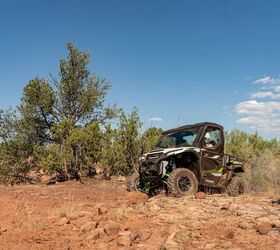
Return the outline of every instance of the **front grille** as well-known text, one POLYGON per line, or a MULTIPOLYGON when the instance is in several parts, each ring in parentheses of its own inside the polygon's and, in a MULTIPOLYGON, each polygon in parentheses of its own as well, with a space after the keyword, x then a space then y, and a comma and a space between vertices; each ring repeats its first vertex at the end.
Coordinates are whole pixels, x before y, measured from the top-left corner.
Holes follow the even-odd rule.
POLYGON ((155 176, 159 175, 160 169, 157 165, 153 164, 146 164, 142 165, 141 169, 142 175, 147 176, 155 176))

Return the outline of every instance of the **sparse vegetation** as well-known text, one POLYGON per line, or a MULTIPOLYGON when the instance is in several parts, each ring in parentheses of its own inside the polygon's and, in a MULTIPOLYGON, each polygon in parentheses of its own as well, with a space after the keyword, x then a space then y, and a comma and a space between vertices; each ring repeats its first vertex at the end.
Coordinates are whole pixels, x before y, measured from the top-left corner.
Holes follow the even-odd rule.
MULTIPOLYGON (((97 164, 104 165, 111 174, 129 175, 133 172, 139 156, 144 152, 150 151, 155 145, 163 130, 153 127, 142 131, 142 123, 135 107, 128 115, 121 109, 114 106, 110 107, 105 105, 105 100, 110 84, 105 80, 90 72, 87 66, 89 62, 89 55, 79 50, 73 44, 67 43, 68 57, 60 61, 58 77, 52 76, 50 81, 37 77, 29 81, 24 89, 20 104, 17 109, 1 110, 0 115, 0 181, 8 183, 18 183, 31 180, 28 175, 31 169, 40 169, 49 174, 55 173, 65 180, 73 178, 77 178, 81 175, 91 176, 95 174, 97 164)), ((238 156, 247 162, 247 180, 253 191, 266 191, 279 189, 280 183, 280 143, 276 139, 266 140, 256 134, 251 134, 235 130, 226 134, 226 152, 238 156)))
POLYGON ((256 133, 252 134, 246 133, 236 129, 226 134, 226 149, 228 153, 233 154, 241 158, 246 162, 247 170, 247 181, 252 191, 276 191, 280 192, 280 143, 276 139, 268 140, 264 139, 256 133))

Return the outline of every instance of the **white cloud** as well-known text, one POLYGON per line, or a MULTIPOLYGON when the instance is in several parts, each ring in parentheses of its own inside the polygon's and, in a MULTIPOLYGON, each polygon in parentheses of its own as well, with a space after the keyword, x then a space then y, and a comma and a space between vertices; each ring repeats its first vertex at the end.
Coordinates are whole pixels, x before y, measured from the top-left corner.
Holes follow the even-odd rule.
POLYGON ((280 93, 280 85, 279 86, 275 86, 274 85, 273 90, 278 93, 279 91, 280 93))
POLYGON ((152 117, 148 120, 153 121, 160 122, 164 120, 160 117, 152 117))
POLYGON ((254 83, 257 83, 266 85, 271 84, 280 83, 280 78, 274 78, 270 76, 265 76, 265 77, 255 80, 254 83))
POLYGON ((261 78, 254 81, 253 83, 258 84, 258 88, 254 92, 249 95, 250 99, 239 103, 235 106, 235 110, 238 117, 236 121, 237 124, 249 126, 251 128, 268 133, 274 136, 280 137, 280 100, 280 82, 280 78, 274 78, 270 76, 265 76, 261 78), (261 99, 261 101, 258 100, 261 99))
POLYGON ((247 117, 239 118, 237 121, 238 124, 251 126, 255 127, 256 126, 259 124, 261 119, 257 119, 259 118, 252 116, 247 117))
MULTIPOLYGON (((252 98, 267 98, 276 99, 280 99, 280 93, 274 93, 270 91, 260 91, 253 93, 249 96, 252 98)), ((279 89, 280 92, 280 88, 279 87, 279 89)), ((278 87, 280 86, 276 86, 278 87)))
POLYGON ((255 100, 245 101, 240 103, 236 105, 236 111, 239 117, 236 123, 243 125, 254 126, 261 131, 268 132, 275 132, 280 133, 280 102, 266 101, 268 102, 259 102, 255 100))

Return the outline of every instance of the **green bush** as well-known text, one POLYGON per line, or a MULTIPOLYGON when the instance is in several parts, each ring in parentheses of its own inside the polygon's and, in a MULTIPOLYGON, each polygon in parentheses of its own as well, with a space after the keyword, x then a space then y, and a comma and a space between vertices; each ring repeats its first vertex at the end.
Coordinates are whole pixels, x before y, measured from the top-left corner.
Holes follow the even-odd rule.
POLYGON ((280 193, 280 145, 278 141, 274 139, 270 140, 266 140, 261 137, 256 133, 253 134, 242 132, 238 130, 234 130, 226 134, 226 152, 239 157, 245 162, 246 170, 247 177, 246 178, 250 187, 252 191, 259 192, 265 192, 273 190, 278 190, 280 193))

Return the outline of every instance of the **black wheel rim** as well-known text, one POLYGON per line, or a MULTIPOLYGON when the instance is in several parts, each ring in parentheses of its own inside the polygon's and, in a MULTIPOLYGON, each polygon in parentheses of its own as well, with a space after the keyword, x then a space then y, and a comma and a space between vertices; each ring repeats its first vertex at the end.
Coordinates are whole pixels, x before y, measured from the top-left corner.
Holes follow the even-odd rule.
POLYGON ((184 176, 182 177, 180 177, 178 181, 178 185, 179 189, 183 192, 186 192, 190 190, 191 188, 191 182, 189 178, 184 176))

